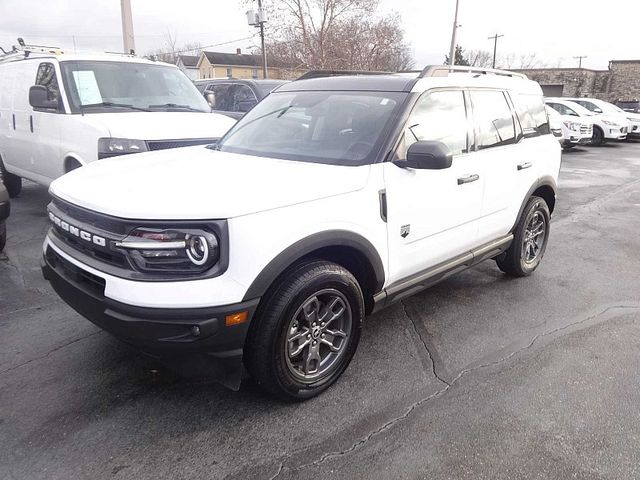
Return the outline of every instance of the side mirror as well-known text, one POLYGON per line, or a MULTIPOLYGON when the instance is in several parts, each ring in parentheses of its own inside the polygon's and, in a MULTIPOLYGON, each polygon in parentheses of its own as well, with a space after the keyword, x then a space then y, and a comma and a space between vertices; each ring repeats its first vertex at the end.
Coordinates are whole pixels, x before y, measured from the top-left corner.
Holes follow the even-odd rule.
POLYGON ((603 113, 603 110, 599 108, 594 108, 594 112, 599 114, 603 113))
POLYGON ((211 91, 206 91, 205 93, 205 97, 211 108, 214 109, 216 104, 216 98, 215 93, 214 93, 211 91))
POLYGON ((29 93, 29 102, 32 107, 38 109, 51 109, 58 110, 58 100, 50 100, 48 97, 48 92, 45 86, 40 85, 30 86, 29 93))
POLYGON ((452 164, 453 154, 447 145, 439 141, 419 141, 412 144, 407 151, 407 157, 405 161, 393 161, 394 164, 402 168, 425 169, 437 170, 449 168, 452 164))

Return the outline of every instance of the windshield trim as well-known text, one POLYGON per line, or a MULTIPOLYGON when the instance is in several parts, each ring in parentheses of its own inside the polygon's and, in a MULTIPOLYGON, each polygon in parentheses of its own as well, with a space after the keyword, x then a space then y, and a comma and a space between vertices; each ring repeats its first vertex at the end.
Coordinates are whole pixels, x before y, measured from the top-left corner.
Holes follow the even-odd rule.
POLYGON ((390 95, 396 97, 397 104, 391 112, 379 134, 376 142, 369 153, 362 159, 353 161, 349 163, 339 163, 342 159, 318 156, 310 156, 298 153, 292 154, 277 152, 257 152, 245 147, 231 146, 224 146, 225 139, 235 133, 236 129, 244 125, 241 120, 225 133, 216 145, 215 150, 237 154, 291 161, 298 161, 306 163, 315 163, 342 166, 354 167, 384 162, 391 148, 395 145, 395 139, 398 130, 397 126, 414 97, 410 92, 357 90, 300 90, 294 91, 273 92, 267 98, 276 95, 286 95, 323 92, 330 93, 340 93, 346 95, 360 94, 365 95, 390 95))

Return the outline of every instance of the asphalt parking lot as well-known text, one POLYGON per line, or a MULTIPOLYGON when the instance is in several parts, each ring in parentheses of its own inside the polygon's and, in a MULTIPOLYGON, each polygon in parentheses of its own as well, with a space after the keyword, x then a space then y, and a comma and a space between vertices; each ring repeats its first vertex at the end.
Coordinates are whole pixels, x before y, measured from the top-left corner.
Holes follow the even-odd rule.
POLYGON ((60 301, 38 271, 41 246, 46 229, 47 190, 30 183, 12 206, 6 255, 0 258, 0 479, 204 478, 493 479, 536 478, 621 479, 640 478, 640 237, 640 142, 579 149, 564 154, 559 197, 549 244, 542 266, 531 279, 507 279, 490 261, 368 319, 357 355, 340 382, 319 397, 301 404, 282 404, 265 395, 249 380, 238 393, 201 380, 180 378, 99 330, 60 301))

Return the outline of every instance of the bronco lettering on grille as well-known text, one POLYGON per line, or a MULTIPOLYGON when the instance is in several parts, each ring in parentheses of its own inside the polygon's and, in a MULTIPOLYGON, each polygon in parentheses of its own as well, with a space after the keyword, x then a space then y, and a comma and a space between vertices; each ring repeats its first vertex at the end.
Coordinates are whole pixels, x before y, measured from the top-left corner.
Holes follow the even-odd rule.
POLYGON ((55 215, 51 212, 49 212, 49 217, 52 223, 63 231, 68 233, 87 242, 89 242, 102 247, 106 247, 106 239, 102 237, 83 230, 78 227, 71 224, 66 221, 62 220, 55 215))

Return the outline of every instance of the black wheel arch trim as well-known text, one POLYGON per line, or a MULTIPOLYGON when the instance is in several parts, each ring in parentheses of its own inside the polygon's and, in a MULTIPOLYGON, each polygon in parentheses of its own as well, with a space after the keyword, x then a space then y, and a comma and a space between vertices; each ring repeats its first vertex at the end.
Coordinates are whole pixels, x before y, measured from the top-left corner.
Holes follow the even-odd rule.
POLYGON ((263 296, 276 279, 287 269, 296 262, 316 251, 324 248, 347 247, 359 251, 368 261, 374 273, 375 280, 373 295, 381 291, 385 280, 384 266, 379 254, 371 242, 361 235, 345 230, 331 230, 314 234, 297 241, 279 254, 266 265, 254 280, 245 294, 243 301, 263 296))
MULTIPOLYGON (((538 189, 545 186, 550 187, 554 194, 554 198, 556 196, 557 188, 557 182, 553 177, 549 176, 542 177, 533 185, 531 187, 524 198, 519 209, 518 214, 512 227, 509 233, 513 233, 524 210, 528 201, 534 193, 538 189)), ((550 210, 554 208, 549 204, 550 210)))

